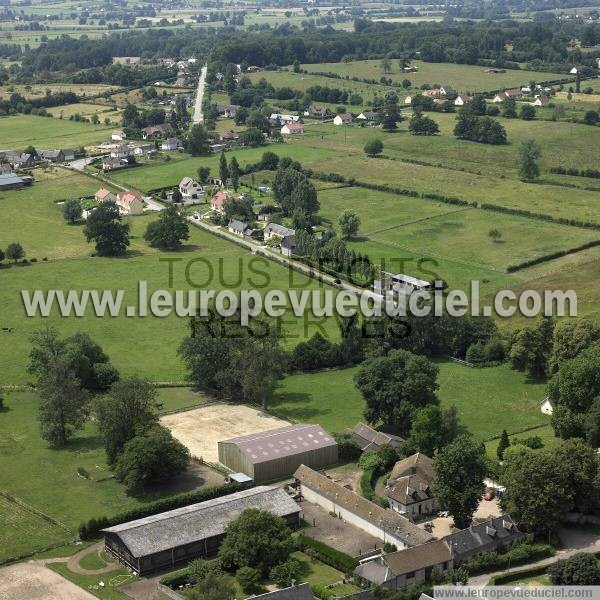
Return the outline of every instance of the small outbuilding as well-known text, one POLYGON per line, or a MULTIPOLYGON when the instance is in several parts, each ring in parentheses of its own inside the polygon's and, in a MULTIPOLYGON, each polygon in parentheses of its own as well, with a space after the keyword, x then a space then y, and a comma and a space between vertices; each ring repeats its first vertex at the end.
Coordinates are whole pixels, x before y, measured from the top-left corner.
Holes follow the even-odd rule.
POLYGON ((333 437, 316 424, 298 424, 218 442, 219 461, 231 470, 244 473, 253 479, 256 484, 291 477, 300 465, 304 464, 318 470, 336 464, 338 460, 338 447, 333 437))

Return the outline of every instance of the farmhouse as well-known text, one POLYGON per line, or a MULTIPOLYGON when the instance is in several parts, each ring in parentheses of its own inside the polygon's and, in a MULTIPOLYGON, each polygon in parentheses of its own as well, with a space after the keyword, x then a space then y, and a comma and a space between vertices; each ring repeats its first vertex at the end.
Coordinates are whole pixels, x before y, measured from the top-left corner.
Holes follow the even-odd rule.
POLYGON ((246 509, 251 508, 267 511, 285 519, 290 528, 298 529, 300 508, 283 490, 264 486, 260 486, 221 497, 104 529, 103 531, 106 550, 120 562, 140 575, 185 563, 196 557, 214 555, 222 542, 227 525, 246 509))
POLYGON ((125 132, 121 130, 116 130, 111 132, 111 139, 114 141, 124 141, 127 137, 125 132))
POLYGON ((391 590, 404 589, 409 586, 421 584, 430 579, 433 569, 438 569, 445 573, 453 568, 452 547, 445 540, 437 540, 404 550, 383 555, 372 561, 368 561, 361 564, 355 569, 354 574, 363 579, 391 590))
POLYGON ((366 110, 362 112, 357 116, 357 120, 360 120, 370 122, 374 121, 377 119, 378 115, 375 111, 370 110, 366 110))
POLYGON ((134 146, 133 152, 135 156, 149 156, 157 151, 153 143, 147 143, 145 144, 138 144, 134 146))
POLYGON ((138 215, 143 213, 143 206, 142 197, 140 193, 136 191, 128 191, 124 192, 118 192, 117 197, 117 204, 126 214, 133 215, 138 215))
POLYGON ((38 155, 41 159, 50 162, 57 163, 64 162, 65 158, 64 153, 60 150, 39 150, 38 155))
POLYGON ((143 139, 154 138, 161 137, 171 132, 172 128, 170 124, 164 123, 146 127, 142 129, 142 135, 143 139))
POLYGON ((230 439, 218 442, 219 462, 234 471, 244 473, 253 478, 255 484, 290 477, 300 465, 307 464, 318 469, 336 464, 338 460, 338 449, 336 441, 317 424, 298 424, 230 439))
POLYGON ((537 95, 535 99, 532 104, 535 106, 540 107, 547 106, 550 102, 550 100, 548 96, 542 95, 537 95))
POLYGON ((415 291, 420 290, 426 290, 431 288, 431 283, 405 274, 394 274, 382 271, 383 279, 375 280, 373 286, 374 292, 379 295, 396 297, 400 295, 409 295, 415 291))
POLYGON ((281 240, 280 245, 281 253, 289 258, 294 253, 296 246, 295 239, 295 235, 288 235, 281 240))
POLYGON ((183 147, 182 142, 178 138, 174 137, 173 138, 169 138, 165 140, 161 143, 161 149, 167 151, 174 151, 178 149, 183 147))
POLYGON ((406 588, 410 585, 422 583, 431 578, 432 571, 436 568, 444 572, 483 553, 507 548, 516 541, 525 537, 509 515, 492 518, 487 521, 446 536, 440 540, 425 543, 419 546, 380 556, 371 561, 364 562, 355 569, 354 574, 370 582, 393 590, 406 588))
POLYGON ((407 105, 411 105, 415 97, 418 95, 409 95, 404 99, 404 103, 407 105))
POLYGON ((465 94, 459 94, 454 101, 454 105, 457 106, 463 106, 467 104, 471 101, 471 97, 465 94))
POLYGON ((35 166, 35 156, 31 154, 27 153, 23 153, 20 151, 15 151, 8 150, 4 151, 0 151, 0 156, 6 159, 10 165, 14 168, 30 168, 35 166))
POLYGON ((133 155, 133 150, 128 146, 124 144, 119 144, 121 145, 116 145, 111 149, 110 154, 110 158, 122 159, 126 159, 133 155))
POLYGON ((225 142, 233 141, 238 139, 239 135, 233 131, 225 131, 227 132, 222 132, 218 134, 218 137, 220 141, 225 142))
POLYGON ((294 474, 298 491, 303 499, 318 505, 328 512, 335 513, 338 517, 383 541, 395 544, 399 548, 405 548, 419 545, 431 541, 433 537, 423 529, 419 528, 410 521, 392 510, 383 508, 343 486, 336 483, 305 465, 301 465, 294 474))
POLYGON ((337 115, 333 120, 334 125, 338 126, 345 125, 351 125, 353 120, 352 116, 351 114, 346 112, 347 113, 342 113, 337 115))
POLYGON ((523 97, 523 92, 519 89, 509 89, 511 90, 506 90, 495 95, 493 99, 493 103, 501 103, 509 99, 518 99, 523 97))
POLYGON ((223 213, 224 209, 224 205, 231 197, 229 192, 222 191, 218 191, 211 199, 211 209, 216 212, 223 213))
POLYGON ((358 444, 362 451, 377 451, 382 445, 389 445, 393 447, 399 447, 404 441, 401 437, 377 431, 371 427, 359 421, 353 429, 347 429, 346 431, 354 440, 358 444))
POLYGON ((201 184, 200 184, 190 177, 184 177, 179 184, 179 190, 182 195, 183 199, 192 199, 196 198, 204 193, 204 190, 201 184))
POLYGON ((314 105, 310 105, 308 109, 304 113, 305 116, 316 118, 325 118, 331 114, 327 107, 321 107, 314 105))
POLYGON ((129 167, 129 163, 126 159, 122 159, 111 157, 104 157, 102 160, 102 169, 105 171, 111 171, 129 167))
POLYGON ((423 515, 431 514, 437 510, 437 504, 433 495, 431 487, 434 477, 433 460, 421 453, 417 453, 397 462, 394 466, 385 488, 385 493, 392 509, 407 515, 411 518, 417 518, 423 515))
POLYGON ((291 229, 279 224, 275 223, 269 223, 264 230, 264 237, 265 241, 267 241, 274 237, 279 237, 283 239, 284 237, 295 235, 295 230, 291 229))
POLYGON ((541 402, 540 407, 540 409, 542 413, 547 415, 551 415, 553 414, 554 406, 553 401, 548 397, 547 397, 541 402))
POLYGON ((228 227, 228 231, 242 237, 251 237, 254 231, 247 223, 234 219, 229 222, 228 227))
POLYGON ((97 202, 112 201, 116 202, 117 200, 116 196, 111 192, 104 188, 102 188, 95 193, 95 199, 97 202))
POLYGON ((304 127, 303 123, 299 122, 289 122, 282 126, 280 131, 282 135, 289 135, 300 134, 304 133, 304 127))
POLYGON ((284 114, 278 113, 272 113, 269 119, 272 124, 276 124, 279 123, 284 124, 294 122, 299 122, 299 116, 295 115, 284 114))

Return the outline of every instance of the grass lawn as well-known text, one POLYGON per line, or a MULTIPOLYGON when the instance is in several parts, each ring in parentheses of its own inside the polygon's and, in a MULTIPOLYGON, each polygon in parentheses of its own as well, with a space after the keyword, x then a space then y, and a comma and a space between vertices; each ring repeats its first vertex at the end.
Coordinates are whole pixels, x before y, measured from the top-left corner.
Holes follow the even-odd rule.
POLYGON ((118 586, 133 582, 137 578, 126 569, 122 568, 99 575, 84 575, 72 572, 65 563, 54 563, 47 566, 52 570, 56 572, 85 590, 103 600, 125 600, 129 598, 126 594, 118 590, 118 586), (103 585, 99 585, 102 581, 103 585))
POLYGON ((52 449, 40 438, 38 420, 38 400, 35 394, 28 392, 12 392, 5 395, 6 410, 0 414, 0 479, 3 491, 15 496, 28 505, 64 524, 67 529, 56 526, 31 513, 15 509, 13 504, 0 504, 0 516, 4 525, 0 534, 0 559, 74 537, 80 522, 103 515, 113 515, 170 494, 158 491, 143 497, 128 496, 123 486, 112 479, 105 461, 104 447, 95 425, 89 421, 64 449, 52 449), (80 466, 91 474, 91 479, 84 479, 76 472, 80 466))
MULTIPOLYGON (((548 423, 550 419, 539 411, 539 402, 545 397, 545 385, 529 381, 526 375, 512 370, 508 365, 481 369, 473 369, 454 362, 437 362, 440 372, 438 378, 439 387, 438 395, 443 406, 456 405, 462 423, 478 438, 482 440, 501 433, 502 429, 513 431, 529 425, 548 423)), ((363 419, 364 401, 352 381, 358 367, 287 376, 275 390, 270 407, 274 412, 293 421, 320 424, 330 432, 339 432, 363 419)))
POLYGON ((98 125, 31 115, 17 115, 13 116, 0 118, 0 129, 2 133, 2 148, 17 148, 22 149, 29 145, 33 145, 37 149, 48 149, 71 148, 102 142, 110 138, 111 128, 102 124, 98 125))
MULTIPOLYGON (((548 425, 522 433, 512 435, 508 435, 512 445, 518 440, 523 440, 532 437, 539 437, 543 443, 543 449, 552 449, 560 446, 562 442, 561 439, 555 436, 552 426, 549 423, 548 425)), ((496 439, 485 442, 486 452, 490 458, 497 460, 497 450, 499 439, 496 439)))
POLYGON ((41 260, 46 256, 49 260, 89 255, 94 248, 85 241, 82 225, 68 225, 62 216, 61 207, 56 201, 71 198, 92 195, 99 189, 100 184, 91 178, 76 172, 58 168, 45 170, 36 169, 31 173, 35 178, 33 185, 19 190, 9 190, 0 193, 0 247, 5 249, 7 244, 16 241, 20 242, 26 251, 26 257, 41 260))
POLYGON ((202 392, 189 387, 164 387, 158 389, 158 399, 163 404, 160 413, 173 412, 201 404, 210 399, 206 394, 202 392))
POLYGON ((94 114, 98 116, 100 124, 104 125, 105 118, 109 118, 111 122, 111 126, 120 125, 121 117, 121 111, 113 109, 113 107, 101 104, 77 103, 49 108, 48 112, 54 117, 68 120, 70 116, 77 114, 77 113, 84 117, 89 118, 94 114))
MULTIPOLYGON (((365 78, 378 80, 383 76, 396 82, 400 82, 406 79, 410 80, 413 87, 417 88, 426 83, 450 86, 460 92, 475 91, 491 91, 515 87, 528 84, 532 80, 539 82, 564 78, 569 76, 545 72, 518 70, 508 70, 502 74, 491 74, 485 72, 486 68, 482 66, 462 65, 451 63, 429 63, 421 61, 412 61, 412 65, 418 67, 418 72, 410 73, 400 72, 398 60, 391 61, 391 73, 384 73, 381 64, 381 60, 365 60, 340 63, 302 64, 302 69, 310 72, 331 72, 344 76, 365 78)), ((331 79, 330 87, 337 87, 338 79, 331 79)))
MULTIPOLYGON (((185 176, 196 177, 196 172, 199 166, 208 166, 211 170, 211 175, 218 176, 218 167, 220 154, 214 154, 209 157, 194 157, 184 154, 172 153, 172 161, 151 161, 146 165, 132 169, 126 169, 115 173, 110 176, 112 180, 123 185, 128 185, 143 191, 176 184, 185 176)), ((271 144, 266 146, 257 148, 233 150, 227 153, 227 160, 230 161, 232 157, 236 157, 241 167, 260 161, 263 153, 271 150, 281 156, 288 156, 303 163, 316 160, 323 160, 340 155, 340 153, 323 148, 314 149, 292 144, 271 144)))
MULTIPOLYGON (((307 582, 312 586, 322 587, 333 584, 342 580, 345 574, 317 560, 314 560, 302 552, 294 552, 291 556, 301 562, 303 566, 302 582, 307 582)), ((351 584, 342 584, 334 588, 336 596, 341 596, 350 594, 359 590, 359 588, 351 584)))
MULTIPOLYGON (((46 324, 56 326, 63 336, 84 330, 104 348, 117 368, 125 375, 136 374, 161 382, 186 380, 183 365, 176 352, 181 341, 188 333, 188 318, 179 317, 174 313, 167 317, 125 317, 125 306, 137 304, 137 281, 147 280, 150 295, 155 290, 225 289, 256 289, 261 290, 297 288, 318 289, 318 283, 263 258, 252 256, 250 252, 230 242, 193 227, 187 244, 181 251, 161 253, 147 247, 140 237, 146 217, 136 217, 131 251, 126 258, 78 258, 3 269, 0 298, 3 308, 0 326, 14 328, 13 333, 1 332, 0 361, 3 367, 0 377, 0 384, 21 384, 30 381, 26 368, 30 334, 46 324), (21 290, 58 289, 65 290, 125 290, 123 308, 119 317, 95 317, 90 307, 85 316, 80 318, 61 318, 56 307, 47 318, 38 317, 26 318, 21 298, 21 290), (160 259, 177 259, 173 269, 173 280, 169 282, 169 265, 160 259), (132 339, 136 349, 132 353, 132 339)), ((324 328, 325 335, 338 336, 338 329, 333 319, 318 319, 318 326, 307 313, 303 320, 285 314, 280 324, 285 330, 284 343, 290 346, 324 328)))
POLYGON ((79 562, 79 566, 83 569, 89 570, 93 570, 100 569, 106 566, 107 562, 101 558, 98 552, 94 551, 87 554, 82 557, 79 562))

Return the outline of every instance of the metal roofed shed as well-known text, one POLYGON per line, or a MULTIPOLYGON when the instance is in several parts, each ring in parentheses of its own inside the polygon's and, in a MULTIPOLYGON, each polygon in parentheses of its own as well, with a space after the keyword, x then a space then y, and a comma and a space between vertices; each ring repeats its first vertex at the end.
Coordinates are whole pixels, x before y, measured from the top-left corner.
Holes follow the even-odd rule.
POLYGON ((203 502, 107 528, 103 530, 106 549, 122 563, 140 575, 185 563, 197 557, 214 555, 218 550, 224 537, 227 525, 241 514, 245 509, 252 508, 266 511, 285 519, 290 528, 295 529, 299 526, 299 518, 300 508, 282 489, 260 486, 203 502))
POLYGON ((338 447, 333 437, 316 424, 298 424, 218 442, 219 461, 232 470, 244 473, 253 479, 256 484, 291 477, 302 463, 318 470, 338 463, 338 447))

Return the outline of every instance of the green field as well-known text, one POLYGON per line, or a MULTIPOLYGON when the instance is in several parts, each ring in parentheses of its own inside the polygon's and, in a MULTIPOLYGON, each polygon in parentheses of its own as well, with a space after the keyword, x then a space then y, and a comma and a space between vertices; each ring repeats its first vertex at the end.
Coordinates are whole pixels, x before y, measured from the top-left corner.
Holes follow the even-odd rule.
POLYGON ((0 97, 7 97, 14 93, 18 93, 28 99, 43 97, 49 89, 52 93, 62 92, 73 92, 80 96, 94 96, 116 90, 117 86, 102 84, 79 84, 57 83, 48 83, 50 84, 11 85, 0 87, 0 97))
MULTIPOLYGON (((405 79, 409 79, 414 87, 419 87, 424 84, 436 84, 453 87, 457 91, 465 92, 472 91, 491 91, 515 87, 528 84, 532 80, 537 82, 554 80, 562 78, 568 79, 569 75, 535 71, 519 70, 508 70, 502 74, 491 74, 485 72, 485 67, 450 63, 428 63, 421 61, 412 61, 412 65, 418 67, 418 72, 410 73, 401 72, 397 60, 391 61, 391 73, 384 73, 381 64, 381 60, 366 60, 341 63, 302 64, 302 69, 312 73, 323 73, 330 72, 345 76, 379 80, 383 76, 396 82, 400 82, 405 79)), ((331 79, 331 87, 335 87, 336 79, 331 79)))
POLYGON ((45 170, 35 169, 32 173, 36 180, 32 186, 10 191, 0 192, 0 247, 5 249, 8 243, 18 241, 24 247, 27 257, 39 260, 88 256, 93 249, 85 241, 81 225, 68 225, 62 216, 61 207, 56 201, 76 197, 92 195, 101 187, 99 182, 79 173, 59 168, 45 170), (15 226, 22 223, 23 227, 15 226))
MULTIPOLYGON (((199 166, 210 166, 212 176, 218 176, 218 167, 220 154, 214 154, 208 157, 191 157, 185 154, 176 154, 172 160, 168 161, 155 160, 139 168, 121 170, 111 175, 111 179, 120 184, 130 186, 143 191, 177 184, 185 176, 196 177, 196 172, 199 166)), ((230 161, 232 157, 236 157, 241 167, 260 161, 262 154, 266 151, 273 151, 282 156, 288 156, 303 163, 313 160, 323 160, 340 155, 340 153, 324 148, 307 148, 300 145, 284 144, 272 145, 249 149, 233 150, 227 153, 227 160, 230 161)))
POLYGON ((33 393, 13 392, 4 395, 6 408, 0 415, 0 472, 1 490, 18 498, 24 503, 64 524, 67 530, 52 524, 38 516, 22 509, 16 510, 13 504, 1 499, 0 509, 3 525, 0 535, 0 559, 75 537, 81 521, 104 515, 110 515, 139 506, 153 499, 168 495, 157 491, 145 498, 128 496, 124 488, 113 479, 106 465, 104 448, 94 423, 88 422, 83 431, 78 433, 65 449, 51 449, 40 437, 37 417, 38 399, 33 393), (89 481, 78 475, 77 470, 80 466, 91 474, 89 481))
POLYGON ((77 114, 89 119, 96 113, 102 125, 107 117, 111 120, 110 126, 120 125, 121 121, 121 112, 109 106, 101 104, 75 103, 67 105, 59 106, 47 109, 48 113, 57 118, 61 118, 67 120, 71 116, 77 114))
POLYGON ((18 148, 22 149, 29 145, 42 149, 75 148, 81 146, 105 141, 110 138, 111 128, 102 124, 98 125, 31 115, 18 115, 0 118, 0 127, 2 148, 18 148))
MULTIPOLYGON (((33 331, 47 324, 56 325, 64 336, 84 329, 103 347, 122 374, 136 374, 158 381, 182 381, 185 377, 183 366, 175 352, 188 329, 188 320, 172 314, 168 317, 125 317, 125 306, 136 303, 138 280, 147 280, 150 293, 155 290, 189 290, 195 285, 207 289, 287 289, 291 287, 316 289, 320 284, 295 273, 290 285, 287 269, 265 259, 251 256, 251 252, 196 228, 192 228, 190 239, 184 249, 175 253, 161 253, 146 247, 140 238, 142 220, 139 229, 127 258, 77 258, 2 269, 3 284, 0 290, 0 301, 3 307, 1 326, 15 329, 12 333, 2 332, 3 341, 0 345, 0 361, 3 366, 0 383, 25 383, 31 379, 26 372, 26 359, 29 349, 29 337, 33 331), (60 318, 56 306, 48 318, 25 316, 20 290, 39 290, 58 289, 65 290, 125 290, 124 306, 118 318, 93 316, 90 307, 84 318, 60 318), (160 261, 165 258, 181 259, 174 269, 173 285, 169 285, 168 264, 160 261), (187 261, 196 259, 188 268, 189 282, 185 276, 187 261), (249 270, 251 266, 262 273, 258 275, 249 270), (132 352, 131 340, 135 340, 136 351, 132 352)), ((317 326, 287 315, 283 324, 287 334, 286 344, 293 345, 316 331, 317 326)), ((337 327, 331 319, 324 325, 331 335, 337 336, 337 327)))
MULTIPOLYGON (((529 381, 526 375, 512 370, 506 365, 482 369, 475 369, 451 362, 439 362, 440 373, 438 377, 439 388, 438 395, 443 406, 456 405, 462 423, 478 438, 483 440, 500 433, 505 428, 510 432, 527 426, 548 423, 550 419, 539 411, 539 404, 545 396, 545 385, 529 381)), ((280 384, 274 392, 270 405, 271 410, 277 414, 296 422, 318 423, 331 432, 339 432, 363 419, 362 415, 364 403, 360 394, 354 386, 353 377, 358 368, 350 368, 288 376, 280 384)))

